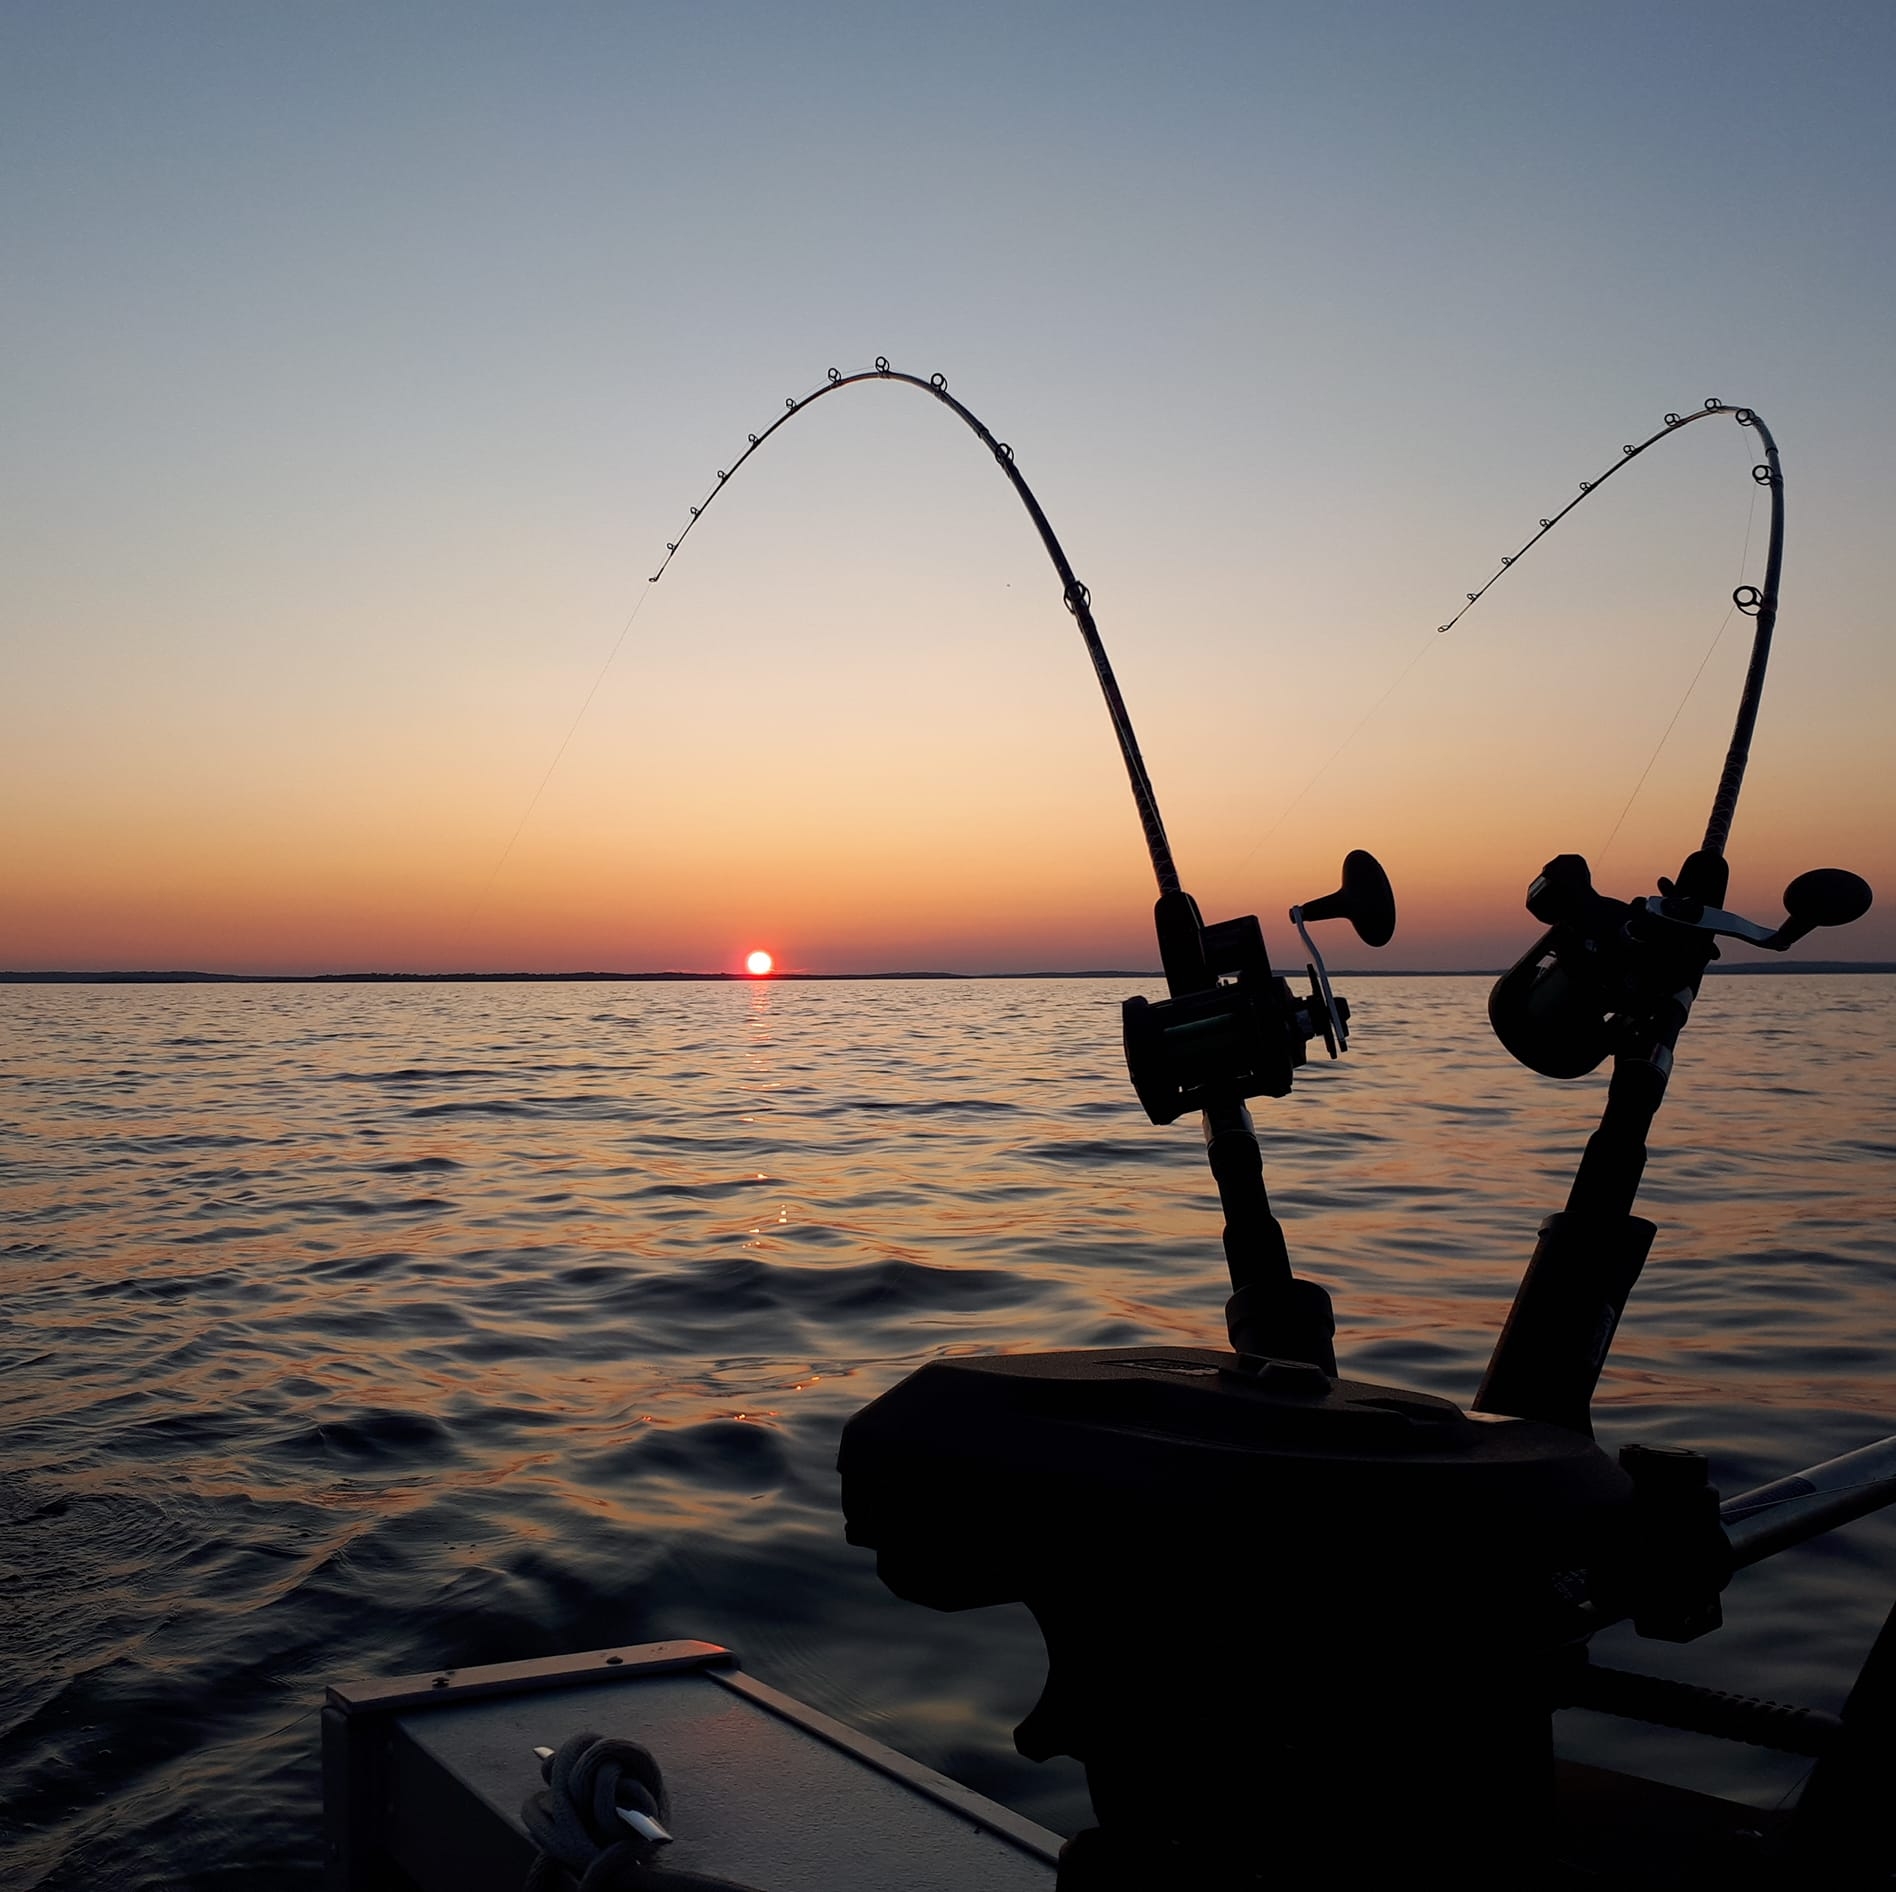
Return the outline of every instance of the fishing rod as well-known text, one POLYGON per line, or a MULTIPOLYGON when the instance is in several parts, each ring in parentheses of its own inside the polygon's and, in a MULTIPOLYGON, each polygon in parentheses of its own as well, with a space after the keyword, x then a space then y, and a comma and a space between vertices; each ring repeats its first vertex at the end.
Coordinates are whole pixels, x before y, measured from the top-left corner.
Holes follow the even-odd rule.
POLYGON ((1325 1289, 1293 1275, 1284 1236, 1269 1203, 1249 1098, 1287 1095, 1310 1042, 1321 1037, 1332 1059, 1348 1044, 1349 1006, 1335 991, 1307 926, 1328 918, 1347 918, 1363 941, 1379 948, 1393 936, 1396 906, 1385 873, 1367 851, 1351 850, 1335 892, 1291 908, 1289 918, 1310 955, 1307 996, 1274 973, 1256 916, 1208 924, 1181 882, 1134 728, 1091 611, 1091 599, 1008 446, 949 391, 945 375, 907 375, 878 355, 873 368, 849 374, 830 368, 823 384, 786 407, 717 478, 650 578, 656 585, 700 519, 743 465, 792 418, 841 388, 882 381, 928 393, 957 416, 987 448, 1023 503, 1061 582, 1063 602, 1079 627, 1102 692, 1130 784, 1158 888, 1154 922, 1169 997, 1159 1002, 1130 997, 1121 1008, 1125 1055, 1136 1093, 1153 1122, 1167 1125, 1193 1109, 1201 1113, 1208 1158, 1225 1217, 1223 1245, 1233 1289, 1225 1321, 1234 1348, 1244 1359, 1293 1361, 1334 1373, 1334 1315, 1325 1289))
POLYGON ((1775 439, 1757 411, 1711 399, 1691 414, 1667 413, 1664 424, 1547 518, 1438 631, 1446 634, 1531 549, 1632 460, 1694 422, 1725 414, 1758 434, 1765 450, 1751 477, 1770 494, 1771 514, 1763 586, 1738 585, 1732 604, 1756 621, 1746 676, 1703 839, 1673 879, 1660 877, 1655 895, 1624 902, 1596 892, 1584 857, 1567 853, 1550 860, 1528 888, 1526 909, 1548 929, 1492 990, 1490 1024, 1511 1056, 1542 1075, 1567 1079, 1587 1074, 1612 1056, 1613 1070, 1600 1123, 1587 1143, 1563 1212, 1548 1218, 1473 1405, 1478 1410, 1545 1419, 1577 1431, 1590 1431, 1590 1406, 1614 1332, 1656 1234, 1655 1224, 1631 1213, 1647 1159, 1646 1136, 1665 1094, 1679 1037, 1722 937, 1781 952, 1815 928, 1849 923, 1870 908, 1872 891, 1860 877, 1835 867, 1800 873, 1785 890, 1786 919, 1773 929, 1726 910, 1727 847, 1759 710, 1778 611, 1784 540, 1784 478, 1775 439))

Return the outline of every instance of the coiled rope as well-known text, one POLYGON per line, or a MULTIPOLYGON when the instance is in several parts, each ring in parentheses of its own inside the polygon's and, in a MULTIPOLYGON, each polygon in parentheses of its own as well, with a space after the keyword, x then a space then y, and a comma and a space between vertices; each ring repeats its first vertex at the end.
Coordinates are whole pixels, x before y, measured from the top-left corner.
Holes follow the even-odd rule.
POLYGON ((540 1854, 526 1880, 526 1892, 692 1892, 753 1892, 736 1882, 660 1865, 662 1839, 629 1829, 620 1814, 627 1809, 662 1825, 670 1819, 669 1799, 656 1758, 639 1743, 583 1731, 571 1737, 541 1765, 546 1787, 527 1798, 520 1817, 540 1854))

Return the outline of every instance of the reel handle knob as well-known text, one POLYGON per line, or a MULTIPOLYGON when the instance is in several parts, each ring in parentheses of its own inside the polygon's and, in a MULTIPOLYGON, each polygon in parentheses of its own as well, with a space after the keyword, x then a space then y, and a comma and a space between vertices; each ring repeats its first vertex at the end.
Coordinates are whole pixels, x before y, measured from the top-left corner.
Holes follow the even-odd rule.
POLYGON ((1347 918, 1363 943, 1379 949, 1392 938, 1396 922, 1395 900, 1387 875, 1373 855, 1361 849, 1349 851, 1344 860, 1341 886, 1333 893, 1302 904, 1300 914, 1305 923, 1336 917, 1347 918))
POLYGON ((1783 894, 1787 917, 1783 925, 1763 944, 1773 950, 1783 950, 1817 928, 1848 924, 1865 915, 1873 901, 1872 889, 1863 878, 1847 870, 1827 868, 1810 870, 1794 878, 1783 894))

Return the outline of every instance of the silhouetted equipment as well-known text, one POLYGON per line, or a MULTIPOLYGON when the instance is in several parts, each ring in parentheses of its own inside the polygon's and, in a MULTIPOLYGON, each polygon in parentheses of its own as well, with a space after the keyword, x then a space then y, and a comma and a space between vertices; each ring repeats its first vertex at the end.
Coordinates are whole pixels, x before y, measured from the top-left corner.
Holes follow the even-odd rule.
POLYGON ((1138 1347, 933 1362, 851 1420, 839 1456, 849 1539, 876 1549, 880 1575, 897 1594, 942 1610, 1025 1600, 1048 1641, 1049 1679, 1015 1740, 1030 1759, 1070 1754, 1084 1763, 1102 1834, 1063 1857, 1060 1886, 1232 1887, 1291 1882, 1347 1859, 1345 1883, 1367 1883, 1391 1859, 1536 1857, 1551 1847, 1549 1696, 1570 1659, 1559 1647, 1551 1572, 1587 1562, 1631 1506, 1632 1482, 1589 1440, 1552 1426, 1478 1424, 1445 1399, 1334 1377, 1312 1366, 1197 1349, 1138 1347))
POLYGON ((1796 877, 1786 888, 1782 899, 1787 911, 1786 922, 1761 945, 1773 950, 1784 950, 1816 928, 1849 924, 1867 914, 1873 902, 1872 890, 1865 879, 1844 869, 1810 869, 1796 877))
MULTIPOLYGON (((1154 918, 1171 997, 1156 1003, 1134 996, 1123 1003, 1123 1030, 1127 1060, 1136 1093, 1154 1123, 1170 1123, 1189 1110, 1287 1094, 1310 1039, 1325 1036, 1335 1057, 1336 1037, 1349 1018, 1348 1004, 1331 993, 1320 961, 1310 969, 1311 991, 1300 997, 1271 970, 1259 922, 1254 915, 1206 926, 1188 894, 1162 896, 1154 918)), ((1356 849, 1345 858, 1343 884, 1336 892, 1289 911, 1292 924, 1346 917, 1366 943, 1379 948, 1393 936, 1396 909, 1387 877, 1374 856, 1356 849)))
MULTIPOLYGON (((898 1594, 943 1610, 1025 1600, 1047 1637, 1049 1681, 1015 1739, 1030 1758, 1069 1753, 1084 1762, 1099 1824, 1062 1852, 1060 1892, 1182 1886, 1210 1892, 1347 1873, 1356 1884, 1432 1862, 1488 1884, 1552 1884, 1559 1875, 1550 1717, 1573 1701, 1828 1754, 1841 1722, 1617 1672, 1589 1681, 1585 1638, 1627 1616, 1642 1636, 1686 1641, 1719 1626, 1719 1595, 1739 1561, 1701 1454, 1629 1445, 1614 1463, 1591 1440, 1590 1403, 1616 1324, 1650 1250, 1655 1225, 1631 1213, 1678 1034, 1721 936, 1775 949, 1868 909, 1868 886, 1837 869, 1798 876, 1776 932, 1724 912, 1725 849, 1761 690, 1782 561, 1782 496, 1775 444, 1755 414, 1711 403, 1763 437, 1774 518, 1764 587, 1739 604, 1757 618, 1750 669, 1703 844, 1653 897, 1627 902, 1598 893, 1581 856, 1552 859, 1527 895, 1545 934, 1493 990, 1489 1014, 1507 1050, 1537 1072, 1570 1079, 1615 1061, 1605 1108, 1562 1211, 1548 1219, 1474 1406, 1337 1377, 1328 1292, 1294 1276, 1245 1101, 1287 1095, 1312 1037, 1342 1048, 1349 1016, 1305 927, 1342 917, 1373 947, 1391 938, 1395 901, 1373 856, 1351 852, 1336 891, 1289 910, 1311 958, 1307 996, 1274 973, 1255 917, 1207 925, 1183 889, 1164 889, 1154 914, 1169 996, 1124 1002, 1126 1061, 1141 1105, 1161 1125, 1197 1109, 1224 1209, 1231 1351, 1138 1346, 926 1365, 849 1422, 839 1457, 848 1530, 898 1594), (1185 1639, 1214 1625, 1216 1660, 1185 1639)), ((1865 1756, 1896 1746, 1896 1655, 1860 1718, 1865 1756)), ((1837 1859, 1835 1821, 1789 1834, 1779 1879, 1795 1884, 1799 1859, 1837 1859)), ((1846 1819, 1862 1824, 1866 1764, 1826 1763, 1846 1819)), ((1896 1440, 1873 1449, 1896 1497, 1896 1440)), ((1836 1485, 1825 1487, 1826 1527, 1849 1510, 1836 1485)))
POLYGON ((1333 917, 1348 918, 1359 937, 1374 948, 1387 944, 1395 928, 1395 903, 1387 876, 1373 856, 1359 849, 1346 855, 1340 887, 1335 893, 1290 909, 1289 918, 1310 956, 1307 970, 1317 1022, 1332 1060, 1348 1045, 1348 1004, 1333 993, 1322 957, 1306 925, 1333 917))
POLYGON ((1842 869, 1816 869, 1797 876, 1784 891, 1787 919, 1774 930, 1724 910, 1723 860, 1702 852, 1689 858, 1676 881, 1662 881, 1658 895, 1628 903, 1597 894, 1584 857, 1563 854, 1548 862, 1529 888, 1525 905, 1549 929, 1492 989, 1488 1013, 1497 1036, 1515 1059, 1544 1076, 1573 1079, 1595 1069, 1623 1041, 1647 1028, 1647 1015, 1688 985, 1693 993, 1722 936, 1774 951, 1783 951, 1816 928, 1848 924, 1870 910, 1872 891, 1861 877, 1842 869))
MULTIPOLYGON (((1311 959, 1305 995, 1274 971, 1255 915, 1208 924, 1180 882, 1131 725, 1081 585, 1007 447, 932 378, 899 375, 880 357, 872 372, 828 380, 751 441, 732 471, 793 415, 838 388, 878 379, 912 385, 949 406, 985 442, 1035 522, 1093 659, 1160 887, 1154 918, 1168 996, 1124 1002, 1124 1046, 1135 1093, 1155 1124, 1198 1110, 1223 1213, 1229 1350, 1138 1346, 928 1363, 849 1421, 839 1454, 847 1528, 897 1594, 942 1610, 1025 1600, 1047 1639, 1049 1678, 1015 1738, 1024 1755, 1080 1758, 1100 1823, 1059 1850, 1057 1892, 1202 1892, 1450 1875, 1485 1886, 1887 1886, 1892 1867, 1886 1788, 1896 1756, 1896 1623, 1885 1629, 1840 1717, 1588 1666, 1587 1637, 1627 1617, 1641 1636, 1684 1642, 1715 1630, 1733 1570, 1896 1499, 1896 1437, 1721 1503, 1701 1453, 1633 1444, 1611 1460, 1591 1438, 1590 1404, 1618 1322, 1656 1234, 1632 1209, 1678 1038, 1722 937, 1775 951, 1869 910, 1869 886, 1839 868, 1798 875, 1776 930, 1725 911, 1726 845, 1761 695, 1782 570, 1783 486, 1775 442, 1754 412, 1713 401, 1635 447, 1581 496, 1685 422, 1727 413, 1762 439, 1773 514, 1763 584, 1734 594, 1757 626, 1738 712, 1702 844, 1652 896, 1624 901, 1599 893, 1581 856, 1555 856, 1527 892, 1543 936, 1493 988, 1489 1013, 1503 1045, 1535 1072, 1574 1079, 1613 1059, 1605 1106, 1560 1213, 1549 1216, 1470 1411, 1438 1396, 1339 1377, 1328 1291, 1293 1274, 1246 1100, 1287 1095, 1314 1037, 1338 1054, 1350 1020, 1307 927, 1341 917, 1372 947, 1393 936, 1395 900, 1374 857, 1351 851, 1336 890, 1288 912, 1311 959), (1819 1757, 1794 1819, 1591 1771, 1557 1814, 1551 1715, 1575 1703, 1819 1757), (1634 1851, 1609 1858, 1599 1837, 1623 1802, 1634 1851)), ((325 1730, 333 1882, 379 1886, 389 1863, 458 1892, 518 1881, 523 1831, 493 1814, 497 1730, 526 1750, 518 1703, 561 1688, 590 1699, 608 1674, 638 1675, 648 1720, 679 1707, 679 1778, 728 1766, 727 1716, 691 1705, 721 1689, 770 1712, 756 1790, 786 1826, 799 1817, 781 1782, 808 1779, 808 1808, 853 1804, 834 1776, 843 1754, 912 1790, 870 1849, 850 1841, 847 1884, 895 1889, 903 1857, 1008 1859, 1004 1878, 953 1866, 955 1886, 1045 1884, 1048 1836, 739 1676, 711 1645, 656 1645, 332 1694, 325 1730)), ((608 1751, 586 1737, 566 1768, 608 1751)), ((1580 501, 1542 520, 1526 551, 1580 501)))
POLYGON ((1788 919, 1774 930, 1724 910, 1727 866, 1720 855, 1701 849, 1648 899, 1622 902, 1597 893, 1583 858, 1564 854, 1549 862, 1530 886, 1525 905, 1550 928, 1491 991, 1488 1014, 1497 1036, 1515 1059, 1543 1075, 1566 1080, 1585 1075, 1612 1055, 1615 1067, 1600 1125, 1589 1142, 1563 1212, 1547 1219, 1476 1398, 1475 1407, 1590 1430, 1590 1404, 1619 1319, 1651 1248, 1655 1225, 1630 1213, 1646 1160, 1646 1135, 1664 1096, 1676 1044, 1720 937, 1780 952, 1818 926, 1845 924, 1869 910, 1868 883, 1843 869, 1819 869, 1798 876, 1785 891, 1788 919))
POLYGON ((1676 1045, 1721 937, 1780 952, 1818 926, 1844 924, 1868 911, 1872 891, 1857 875, 1826 868, 1799 875, 1786 890, 1787 920, 1774 930, 1723 909, 1729 876, 1724 851, 1747 761, 1775 622, 1783 546, 1783 483, 1774 439, 1753 411, 1708 401, 1703 414, 1727 412, 1760 434, 1767 457, 1753 474, 1771 490, 1771 527, 1763 588, 1740 587, 1733 599, 1757 621, 1741 699, 1703 843, 1651 897, 1623 902, 1597 893, 1583 857, 1557 855, 1528 888, 1526 908, 1549 929, 1491 991, 1489 1017, 1504 1047, 1530 1069, 1555 1078, 1579 1077, 1614 1059, 1602 1120, 1586 1146, 1563 1212, 1547 1219, 1476 1398, 1475 1408, 1590 1429, 1589 1408, 1617 1324, 1651 1247, 1654 1225, 1631 1213, 1647 1157, 1646 1136, 1665 1094, 1676 1045))
POLYGON ((1335 892, 1301 905, 1301 917, 1307 924, 1331 918, 1346 918, 1364 943, 1376 949, 1385 946, 1393 936, 1396 922, 1395 900, 1386 874, 1373 855, 1361 849, 1348 852, 1343 865, 1341 885, 1335 892))
POLYGON ((1162 942, 1169 924, 1176 934, 1167 967, 1188 966, 1172 981, 1173 997, 1154 1003, 1136 995, 1123 1002, 1122 1018, 1125 1053, 1135 1090, 1153 1123, 1168 1124, 1187 1112, 1256 1097, 1287 1095, 1309 1040, 1324 1033, 1323 1000, 1316 991, 1301 999, 1270 968, 1259 921, 1253 916, 1195 928, 1196 906, 1190 904, 1190 918, 1178 909, 1161 920, 1162 942))
MULTIPOLYGON (((1334 1058, 1346 1033, 1349 1005, 1333 993, 1313 944, 1308 993, 1299 997, 1272 969, 1256 916, 1206 925, 1193 898, 1181 891, 1162 894, 1155 908, 1155 925, 1170 996, 1155 1003, 1137 995, 1123 1002, 1122 1033, 1129 1073, 1139 1099, 1154 1123, 1170 1123, 1192 1109, 1201 1112, 1209 1161, 1225 1215, 1223 1244, 1233 1291, 1226 1308, 1227 1334, 1239 1354, 1277 1357, 1334 1373, 1334 1321, 1325 1289, 1293 1275, 1282 1230, 1269 1204, 1258 1141, 1245 1104, 1250 1097, 1286 1095, 1310 1040, 1321 1035, 1334 1058)), ((1372 856, 1358 850, 1346 858, 1343 889, 1325 899, 1330 911, 1388 939, 1394 928, 1394 905, 1386 877, 1372 856)), ((1291 908, 1290 918, 1306 942, 1305 909, 1291 908)))

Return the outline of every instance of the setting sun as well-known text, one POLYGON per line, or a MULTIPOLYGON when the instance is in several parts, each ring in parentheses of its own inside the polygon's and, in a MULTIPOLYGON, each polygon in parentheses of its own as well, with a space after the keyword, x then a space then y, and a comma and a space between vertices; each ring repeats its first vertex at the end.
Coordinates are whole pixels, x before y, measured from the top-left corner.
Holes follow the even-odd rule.
POLYGON ((761 976, 769 974, 773 969, 774 962, 770 953, 760 950, 755 950, 748 954, 745 962, 747 970, 752 975, 761 976))

